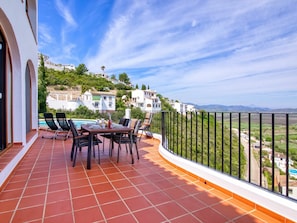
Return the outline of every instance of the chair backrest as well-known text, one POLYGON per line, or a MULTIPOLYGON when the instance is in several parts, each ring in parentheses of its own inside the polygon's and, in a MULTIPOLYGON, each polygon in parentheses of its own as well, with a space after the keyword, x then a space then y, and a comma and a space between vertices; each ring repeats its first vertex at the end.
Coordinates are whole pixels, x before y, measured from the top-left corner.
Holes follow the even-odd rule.
POLYGON ((128 126, 130 121, 130 119, 126 118, 121 118, 119 122, 119 124, 120 124, 124 126, 128 126))
POLYGON ((78 136, 78 133, 75 125, 73 121, 71 120, 72 119, 68 120, 68 122, 70 126, 71 131, 73 135, 73 139, 74 138, 78 136))
POLYGON ((56 124, 54 120, 53 115, 52 113, 44 113, 44 118, 46 123, 51 130, 58 130, 59 128, 56 124))
POLYGON ((144 119, 143 124, 148 125, 150 125, 152 120, 153 114, 148 112, 147 112, 144 119))
POLYGON ((59 125, 63 130, 68 131, 70 130, 70 127, 66 118, 66 114, 64 113, 58 113, 57 111, 56 116, 56 118, 59 125))
POLYGON ((138 120, 139 119, 131 119, 129 125, 129 127, 134 129, 135 126, 138 120))
POLYGON ((134 127, 134 132, 133 130, 134 135, 137 135, 140 128, 142 124, 142 120, 140 119, 139 118, 136 122, 135 126, 134 127))

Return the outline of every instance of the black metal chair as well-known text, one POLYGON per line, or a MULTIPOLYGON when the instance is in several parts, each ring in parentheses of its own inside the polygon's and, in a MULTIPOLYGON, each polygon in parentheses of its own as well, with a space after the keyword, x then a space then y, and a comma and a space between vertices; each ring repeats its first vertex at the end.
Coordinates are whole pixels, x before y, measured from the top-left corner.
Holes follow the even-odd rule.
POLYGON ((67 139, 67 137, 68 139, 71 132, 70 126, 67 120, 66 115, 66 114, 61 112, 57 112, 56 115, 56 119, 58 123, 62 130, 66 132, 65 138, 67 139))
MULTIPOLYGON (((127 144, 128 146, 131 142, 131 137, 129 134, 121 134, 119 135, 115 135, 112 139, 113 142, 118 144, 117 162, 119 162, 119 152, 121 148, 121 144, 125 144, 126 146, 126 151, 127 149, 127 144)), ((132 138, 132 142, 135 146, 137 154, 137 158, 139 159, 139 153, 137 144, 139 139, 138 134, 138 132, 142 122, 140 119, 139 119, 134 122, 131 123, 135 126, 131 126, 129 127, 133 128, 132 138), (134 123, 136 124, 133 124, 134 123)), ((132 146, 133 148, 133 145, 132 146)))
MULTIPOLYGON (((119 133, 114 134, 106 133, 101 135, 103 138, 103 152, 104 150, 104 138, 110 139, 112 144, 112 140, 111 140, 114 135, 119 135, 119 133)), ((122 125, 126 127, 129 125, 130 121, 130 119, 126 118, 121 118, 118 124, 122 125)))
POLYGON ((48 127, 47 130, 48 131, 54 132, 55 133, 51 136, 44 136, 43 134, 42 138, 45 138, 56 139, 59 133, 63 132, 63 129, 59 128, 55 121, 52 113, 44 113, 44 119, 48 127))
MULTIPOLYGON (((82 147, 88 147, 89 143, 89 135, 84 133, 79 134, 75 125, 73 121, 70 119, 68 122, 70 126, 71 131, 73 135, 73 141, 71 153, 71 159, 73 162, 73 167, 74 167, 76 163, 77 151, 79 147, 80 152, 82 147)), ((94 136, 92 148, 93 150, 93 155, 95 158, 95 145, 99 146, 98 147, 98 163, 100 163, 100 153, 99 144, 103 142, 95 136, 94 136)))

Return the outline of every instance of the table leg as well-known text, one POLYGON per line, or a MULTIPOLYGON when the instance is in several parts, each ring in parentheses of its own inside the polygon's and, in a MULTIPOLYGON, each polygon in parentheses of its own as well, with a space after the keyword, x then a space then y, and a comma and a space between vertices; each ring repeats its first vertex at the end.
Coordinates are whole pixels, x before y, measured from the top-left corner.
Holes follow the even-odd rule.
POLYGON ((131 158, 131 163, 134 164, 134 159, 132 151, 133 145, 133 131, 130 131, 129 136, 130 134, 130 148, 129 146, 130 150, 131 158))
POLYGON ((89 133, 88 146, 87 162, 87 169, 91 169, 91 159, 93 140, 93 134, 91 133, 89 133))

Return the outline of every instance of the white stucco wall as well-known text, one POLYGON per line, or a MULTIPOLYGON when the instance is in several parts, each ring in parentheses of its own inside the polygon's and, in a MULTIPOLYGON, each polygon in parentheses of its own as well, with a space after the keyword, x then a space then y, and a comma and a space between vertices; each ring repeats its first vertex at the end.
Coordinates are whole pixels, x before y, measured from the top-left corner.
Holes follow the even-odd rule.
MULTIPOLYGON (((26 144, 26 106, 25 81, 26 67, 28 62, 31 76, 32 96, 31 100, 32 102, 32 129, 38 129, 38 123, 37 90, 38 70, 37 59, 38 49, 36 40, 37 38, 32 31, 26 12, 26 6, 25 1, 15 1, 3 0, 0 2, 1 6, 0 12, 1 28, 7 42, 7 47, 10 52, 12 68, 12 79, 13 97, 12 101, 13 111, 13 136, 14 142, 21 142, 22 144, 26 144)), ((34 3, 37 10, 37 1, 30 0, 29 3, 34 3)), ((36 21, 35 28, 37 28, 37 18, 36 21)), ((36 18, 38 16, 36 10, 36 18)))
POLYGON ((0 0, 0 28, 1 32, 4 37, 7 51, 6 56, 6 77, 10 77, 12 85, 10 83, 6 83, 7 92, 5 96, 9 106, 7 106, 7 116, 12 118, 11 119, 12 126, 7 125, 7 135, 13 140, 9 143, 17 143, 22 145, 22 148, 0 173, 0 187, 3 184, 34 142, 38 135, 38 131, 27 141, 26 137, 27 133, 26 124, 29 123, 30 129, 28 130, 38 130, 38 65, 38 55, 37 38, 38 28, 37 24, 38 12, 38 0, 28 0, 24 1, 20 0, 0 0), (30 76, 30 84, 29 84, 31 90, 30 94, 26 94, 26 70, 28 64, 30 76), (26 110, 26 102, 30 100, 30 113, 27 114, 32 118, 27 119, 26 110), (26 1, 28 4, 28 16, 26 12, 26 1), (9 134, 12 130, 12 136, 9 134), (30 25, 29 19, 31 19, 31 23, 30 25), (11 91, 11 95, 7 91, 11 91))

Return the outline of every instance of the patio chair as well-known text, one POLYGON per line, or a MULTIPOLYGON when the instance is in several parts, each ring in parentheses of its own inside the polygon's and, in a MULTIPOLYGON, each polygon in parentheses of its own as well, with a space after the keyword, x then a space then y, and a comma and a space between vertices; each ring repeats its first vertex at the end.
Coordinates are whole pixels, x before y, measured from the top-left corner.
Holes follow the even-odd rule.
POLYGON ((146 114, 141 127, 139 129, 141 132, 141 134, 139 138, 139 142, 141 139, 143 134, 146 133, 144 134, 148 137, 152 137, 152 133, 150 132, 150 128, 153 116, 153 113, 149 113, 150 112, 146 113, 146 114))
MULTIPOLYGON (((130 121, 130 119, 126 118, 122 118, 120 119, 118 124, 120 124, 127 127, 129 125, 130 121)), ((104 150, 104 140, 105 138, 110 139, 114 136, 114 134, 106 133, 105 133, 101 135, 103 138, 103 152, 104 150)), ((117 132, 116 134, 118 134, 117 132)))
MULTIPOLYGON (((125 120, 123 121, 122 122, 123 122, 123 126, 129 127, 133 129, 134 128, 136 124, 138 119, 128 119, 122 118, 125 120)), ((112 151, 114 147, 114 143, 111 137, 110 140, 111 138, 110 143, 111 141, 110 148, 110 156, 112 155, 112 151)), ((121 136, 119 135, 124 135, 120 133, 116 133, 118 134, 112 134, 112 136, 117 137, 121 136)), ((128 153, 127 144, 126 146, 126 150, 128 153)), ((120 121, 121 123, 121 119, 120 121)))
MULTIPOLYGON (((131 142, 131 140, 130 135, 124 134, 120 134, 122 135, 117 135, 114 137, 113 138, 113 142, 118 144, 117 162, 119 162, 119 152, 121 148, 121 144, 125 144, 127 150, 127 144, 128 146, 131 142)), ((139 118, 138 120, 135 121, 135 124, 133 128, 132 138, 132 142, 135 146, 137 154, 137 158, 139 159, 139 153, 137 144, 138 140, 138 132, 142 122, 139 118)), ((132 146, 133 148, 133 145, 132 146)))
POLYGON ((56 115, 56 119, 58 123, 62 130, 66 132, 65 137, 66 139, 70 137, 69 136, 71 132, 71 130, 68 122, 66 118, 66 114, 61 112, 57 112, 56 115))
MULTIPOLYGON (((77 151, 79 147, 80 152, 82 147, 88 147, 89 145, 89 135, 88 135, 84 133, 79 134, 77 129, 73 121, 70 119, 68 122, 70 126, 71 131, 73 135, 73 140, 71 154, 71 160, 73 161, 73 165, 72 166, 74 167, 76 163, 77 151)), ((99 146, 98 147, 98 162, 100 165, 100 153, 99 144, 103 142, 97 137, 95 136, 94 135, 92 148, 93 150, 93 155, 95 158, 95 145, 99 146)))
POLYGON ((54 132, 55 133, 51 136, 44 136, 43 134, 42 138, 45 138, 56 139, 59 133, 63 132, 63 129, 59 128, 55 121, 52 113, 44 113, 44 119, 48 127, 47 130, 48 131, 54 132))

